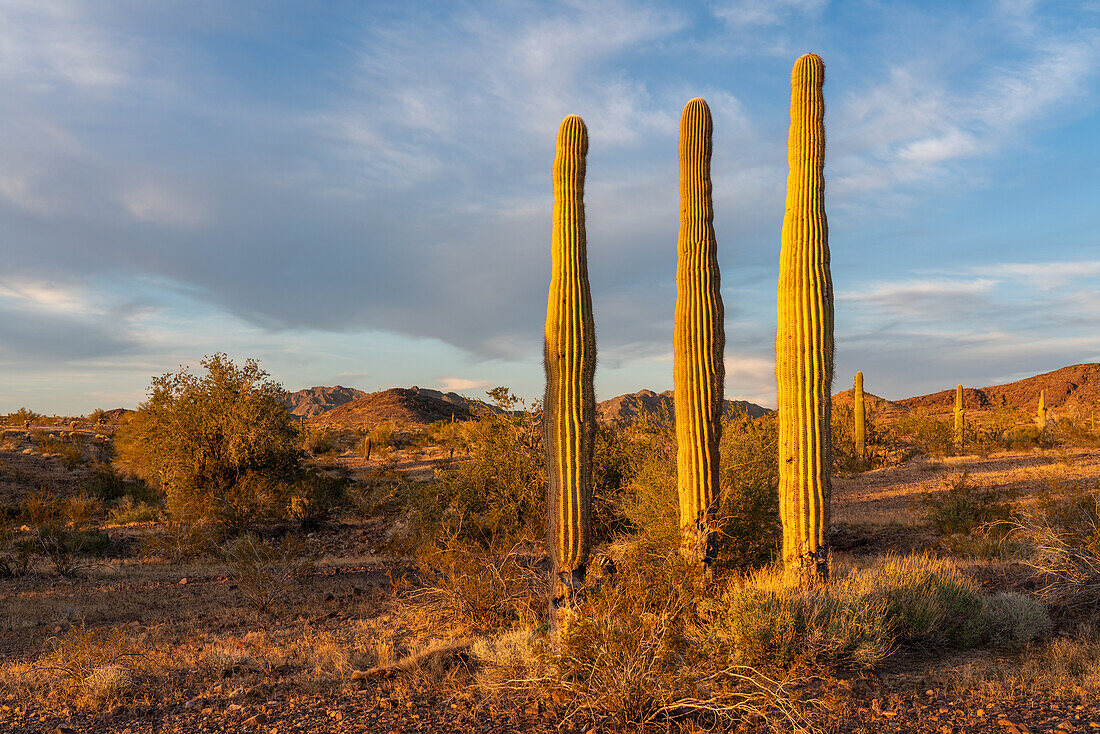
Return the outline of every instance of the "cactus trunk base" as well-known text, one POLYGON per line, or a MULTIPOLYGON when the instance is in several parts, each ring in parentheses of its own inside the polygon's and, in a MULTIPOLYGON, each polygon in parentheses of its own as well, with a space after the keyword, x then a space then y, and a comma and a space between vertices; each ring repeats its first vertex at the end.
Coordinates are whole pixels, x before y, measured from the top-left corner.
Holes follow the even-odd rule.
POLYGON ((586 568, 582 566, 571 571, 553 572, 551 595, 549 607, 549 618, 551 631, 556 638, 567 630, 569 621, 575 616, 574 608, 583 599, 585 584, 586 568))
POLYGON ((814 551, 810 551, 785 559, 785 574, 788 582, 805 589, 812 588, 828 582, 830 560, 827 546, 814 551))
POLYGON ((709 578, 713 572, 713 568, 717 557, 718 533, 701 521, 697 526, 686 526, 681 529, 681 554, 692 563, 702 563, 709 578))

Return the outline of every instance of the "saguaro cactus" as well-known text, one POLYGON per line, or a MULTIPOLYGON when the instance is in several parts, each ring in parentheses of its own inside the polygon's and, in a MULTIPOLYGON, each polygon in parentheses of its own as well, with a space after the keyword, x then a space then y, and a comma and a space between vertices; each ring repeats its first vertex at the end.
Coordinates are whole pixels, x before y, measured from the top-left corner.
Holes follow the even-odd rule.
POLYGON ((1045 400, 1045 390, 1040 392, 1037 413, 1037 425, 1041 434, 1045 432, 1047 417, 1047 410, 1045 400))
POLYGON ((595 405, 593 381, 596 362, 595 334, 586 260, 586 241, 583 194, 588 136, 583 119, 570 114, 559 126, 553 170, 554 194, 552 245, 552 273, 548 296, 544 359, 547 376, 543 421, 549 482, 548 497, 548 542, 554 577, 551 602, 553 609, 570 604, 574 594, 583 586, 590 541, 590 485, 595 405))
POLYGON ((828 579, 828 528, 832 455, 830 426, 833 367, 833 297, 829 261, 827 221, 824 204, 824 107, 822 91, 825 66, 815 53, 799 57, 793 68, 788 148, 789 168, 777 301, 778 323, 776 350, 779 420, 779 493, 783 535, 783 557, 787 572, 805 586, 828 579))
POLYGON ((866 454, 866 413, 863 386, 863 374, 860 370, 855 376, 853 393, 854 439, 856 453, 860 459, 864 459, 866 454))
POLYGON ((965 424, 964 399, 963 387, 960 383, 956 389, 954 412, 954 441, 956 454, 962 454, 964 447, 965 424))
POLYGON ((718 494, 719 448, 724 400, 724 314, 714 232, 710 169, 712 146, 712 118, 705 100, 697 98, 688 102, 681 116, 679 148, 680 174, 680 212, 674 340, 675 411, 678 448, 677 463, 680 518, 684 553, 711 568, 715 557, 715 512, 718 494))

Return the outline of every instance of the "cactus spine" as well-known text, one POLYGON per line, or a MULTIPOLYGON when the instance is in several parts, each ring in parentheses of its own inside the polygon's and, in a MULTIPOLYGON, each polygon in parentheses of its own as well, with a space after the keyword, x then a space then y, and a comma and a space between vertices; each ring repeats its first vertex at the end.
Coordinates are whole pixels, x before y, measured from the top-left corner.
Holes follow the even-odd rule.
POLYGON ((853 393, 854 437, 855 449, 858 457, 864 460, 866 452, 866 416, 863 385, 863 374, 860 370, 855 377, 853 393))
POLYGON ((956 389, 954 413, 954 439, 956 454, 962 454, 964 446, 965 425, 964 398, 963 387, 960 383, 956 389))
POLYGON ((778 384, 780 504, 783 533, 783 558, 788 574, 807 586, 828 579, 828 533, 832 453, 830 426, 833 367, 833 297, 829 261, 827 221, 824 204, 824 105, 822 92, 824 65, 815 53, 799 57, 793 68, 788 148, 789 168, 777 301, 778 323, 776 347, 776 371, 778 384))
POLYGON ((574 594, 583 586, 590 541, 590 482, 595 412, 594 379, 596 352, 593 316, 586 260, 586 240, 583 195, 588 134, 582 118, 570 114, 559 126, 553 170, 554 196, 552 243, 552 273, 548 296, 544 359, 547 378, 543 422, 549 483, 548 494, 548 541, 554 576, 551 604, 554 609, 569 605, 574 594))
POLYGON ((714 232, 710 170, 713 125, 709 108, 702 98, 689 100, 681 116, 679 148, 680 176, 680 223, 678 241, 677 290, 674 337, 674 367, 678 489, 683 550, 686 555, 712 568, 715 555, 715 513, 718 495, 719 448, 724 389, 724 314, 714 232))
POLYGON ((1047 417, 1047 410, 1045 400, 1045 390, 1041 390, 1039 398, 1037 414, 1037 425, 1041 434, 1045 432, 1047 417))

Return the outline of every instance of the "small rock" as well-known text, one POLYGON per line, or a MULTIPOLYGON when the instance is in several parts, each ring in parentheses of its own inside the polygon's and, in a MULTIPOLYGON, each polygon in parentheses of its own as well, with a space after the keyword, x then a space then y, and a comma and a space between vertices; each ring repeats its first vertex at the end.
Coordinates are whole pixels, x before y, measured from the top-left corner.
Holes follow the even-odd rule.
POLYGON ((59 726, 54 730, 54 734, 77 734, 75 730, 69 727, 65 726, 59 726))
POLYGON ((188 583, 188 579, 185 577, 179 581, 179 585, 185 585, 188 583))
POLYGON ((244 721, 244 725, 265 725, 269 722, 269 718, 265 713, 261 712, 250 718, 244 721))
POLYGON ((229 704, 226 709, 227 711, 234 712, 242 710, 243 706, 239 704, 229 704))
POLYGON ((208 715, 213 713, 213 707, 205 707, 199 712, 203 715, 208 715))

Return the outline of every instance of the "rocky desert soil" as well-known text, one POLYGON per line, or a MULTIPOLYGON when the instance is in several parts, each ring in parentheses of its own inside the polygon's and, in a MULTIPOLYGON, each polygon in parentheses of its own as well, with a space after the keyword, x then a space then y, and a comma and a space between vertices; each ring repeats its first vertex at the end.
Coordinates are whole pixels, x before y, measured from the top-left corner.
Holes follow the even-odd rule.
MULTIPOLYGON (((388 529, 382 517, 351 516, 307 538, 320 557, 301 589, 273 615, 254 612, 226 566, 211 562, 170 564, 145 558, 135 550, 152 526, 110 527, 113 552, 72 579, 48 573, 0 580, 0 731, 19 733, 115 732, 126 734, 173 732, 500 732, 613 731, 610 725, 589 730, 565 718, 568 701, 542 701, 480 689, 461 652, 471 632, 422 610, 403 610, 392 603, 395 587, 416 588, 409 563, 377 554, 388 529), (92 629, 121 631, 121 648, 141 657, 126 693, 90 709, 45 696, 32 682, 52 641, 76 624, 92 629), (429 653, 407 671, 370 672, 379 662, 425 651, 429 653)), ((1065 685, 1029 684, 1002 672, 1036 665, 1027 657, 1051 653, 1033 652, 900 655, 878 674, 828 678, 807 691, 824 730, 842 732, 1029 733, 1100 732, 1100 671, 1076 671, 1065 685)), ((858 562, 862 555, 932 549, 922 498, 944 491, 950 477, 965 469, 979 486, 999 488, 1025 500, 1056 481, 1100 481, 1100 449, 1055 453, 1015 453, 917 462, 836 480, 834 502, 838 558, 858 562)), ((0 451, 4 475, 0 493, 9 502, 23 485, 41 483, 62 492, 79 478, 56 458, 25 452, 18 443, 0 451)), ((989 589, 1028 589, 1027 570, 997 561, 974 560, 967 566, 989 589)), ((652 730, 693 730, 685 722, 660 722, 652 730)), ((405 463, 427 466, 439 458, 430 454, 405 463)), ((368 474, 378 467, 358 462, 351 469, 368 474)))

